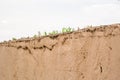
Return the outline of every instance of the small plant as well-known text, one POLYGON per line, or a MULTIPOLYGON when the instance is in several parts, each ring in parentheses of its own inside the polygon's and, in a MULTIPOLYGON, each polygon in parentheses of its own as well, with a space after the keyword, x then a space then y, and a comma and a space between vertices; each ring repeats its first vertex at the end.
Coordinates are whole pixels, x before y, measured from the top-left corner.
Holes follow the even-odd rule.
POLYGON ((73 31, 72 30, 72 28, 68 27, 66 31, 69 32, 73 31))
POLYGON ((35 38, 38 36, 36 35, 32 36, 35 38))
POLYGON ((12 40, 17 40, 17 39, 13 37, 12 40))
POLYGON ((40 38, 41 34, 40 31, 38 31, 38 35, 40 38))
POLYGON ((48 34, 53 35, 58 34, 58 33, 57 29, 55 32, 55 30, 50 33, 48 34))
POLYGON ((62 33, 65 33, 66 32, 66 28, 62 28, 62 33))
POLYGON ((75 29, 73 29, 69 27, 67 28, 62 28, 62 33, 69 32, 71 32, 75 29))
POLYGON ((48 35, 47 34, 47 32, 44 32, 44 36, 48 35))

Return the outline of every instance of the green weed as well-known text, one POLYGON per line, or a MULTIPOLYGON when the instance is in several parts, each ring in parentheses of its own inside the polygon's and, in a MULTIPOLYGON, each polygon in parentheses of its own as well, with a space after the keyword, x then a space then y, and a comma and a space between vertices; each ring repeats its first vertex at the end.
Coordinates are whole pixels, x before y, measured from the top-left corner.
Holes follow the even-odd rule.
POLYGON ((17 39, 13 37, 12 40, 17 40, 17 39))

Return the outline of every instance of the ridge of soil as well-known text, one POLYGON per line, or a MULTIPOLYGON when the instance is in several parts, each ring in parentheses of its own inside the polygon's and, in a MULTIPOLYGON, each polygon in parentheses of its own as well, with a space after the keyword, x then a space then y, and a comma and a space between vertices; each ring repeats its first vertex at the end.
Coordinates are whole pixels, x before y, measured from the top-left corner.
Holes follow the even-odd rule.
POLYGON ((2 42, 0 42, 0 46, 2 44, 14 43, 21 42, 28 42, 36 40, 40 41, 41 40, 45 38, 49 38, 48 37, 51 39, 56 39, 61 36, 71 35, 76 34, 80 34, 81 37, 89 36, 90 37, 97 37, 98 35, 98 37, 102 36, 106 37, 111 36, 120 35, 119 30, 120 32, 120 23, 116 23, 118 24, 103 25, 97 26, 90 26, 86 28, 80 29, 72 32, 64 33, 59 33, 54 35, 50 35, 44 36, 33 38, 27 38, 21 39, 13 40, 2 42), (98 33, 99 34, 96 33, 97 31, 98 33), (83 34, 86 33, 86 35, 83 34))

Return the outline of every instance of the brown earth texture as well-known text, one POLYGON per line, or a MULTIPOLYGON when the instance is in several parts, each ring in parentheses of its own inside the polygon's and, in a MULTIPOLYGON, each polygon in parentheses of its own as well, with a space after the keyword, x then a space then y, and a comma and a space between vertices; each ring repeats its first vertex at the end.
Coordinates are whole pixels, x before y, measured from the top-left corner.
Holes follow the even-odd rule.
POLYGON ((5 42, 0 43, 0 80, 120 80, 120 24, 112 24, 110 25, 106 25, 91 27, 68 33, 53 35, 46 36, 33 39, 19 39, 15 41, 11 41, 5 42))

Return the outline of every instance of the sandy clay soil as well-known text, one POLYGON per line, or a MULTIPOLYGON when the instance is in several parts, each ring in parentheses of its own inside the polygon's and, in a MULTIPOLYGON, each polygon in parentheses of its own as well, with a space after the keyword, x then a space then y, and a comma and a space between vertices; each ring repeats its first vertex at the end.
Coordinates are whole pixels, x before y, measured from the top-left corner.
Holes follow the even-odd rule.
POLYGON ((34 39, 28 39, 13 41, 11 41, 0 43, 0 80, 120 80, 120 24, 113 24, 109 25, 98 26, 82 29, 74 32, 43 37, 38 38, 34 39))

